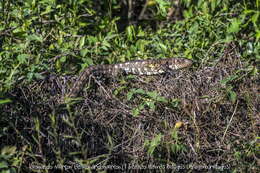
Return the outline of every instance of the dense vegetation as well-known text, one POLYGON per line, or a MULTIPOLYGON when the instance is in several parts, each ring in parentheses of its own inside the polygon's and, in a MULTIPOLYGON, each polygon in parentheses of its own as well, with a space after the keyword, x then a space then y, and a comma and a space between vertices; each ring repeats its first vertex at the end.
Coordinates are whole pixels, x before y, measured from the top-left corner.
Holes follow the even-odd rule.
POLYGON ((0 5, 0 139, 0 172, 36 172, 38 168, 45 172, 62 171, 80 172, 91 171, 93 167, 99 171, 117 169, 134 169, 141 172, 141 168, 157 169, 163 172, 163 169, 230 170, 237 172, 248 170, 256 172, 260 163, 259 152, 259 112, 260 108, 259 87, 260 31, 259 0, 248 1, 214 0, 210 1, 194 0, 70 0, 65 1, 53 0, 1 0, 0 5), (112 79, 92 77, 80 97, 60 106, 59 101, 62 92, 70 87, 79 72, 91 65, 102 64, 111 64, 137 59, 164 58, 185 57, 191 59, 195 62, 193 67, 185 71, 179 71, 172 75, 150 77, 122 76, 112 79))

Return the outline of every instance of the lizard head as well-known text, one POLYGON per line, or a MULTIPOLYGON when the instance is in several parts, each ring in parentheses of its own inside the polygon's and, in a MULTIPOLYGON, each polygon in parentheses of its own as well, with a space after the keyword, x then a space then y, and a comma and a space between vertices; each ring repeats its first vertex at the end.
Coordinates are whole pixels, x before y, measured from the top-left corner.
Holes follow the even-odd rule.
POLYGON ((193 61, 189 59, 181 58, 172 58, 170 62, 169 60, 168 67, 172 70, 176 70, 188 67, 192 65, 193 63, 193 61))

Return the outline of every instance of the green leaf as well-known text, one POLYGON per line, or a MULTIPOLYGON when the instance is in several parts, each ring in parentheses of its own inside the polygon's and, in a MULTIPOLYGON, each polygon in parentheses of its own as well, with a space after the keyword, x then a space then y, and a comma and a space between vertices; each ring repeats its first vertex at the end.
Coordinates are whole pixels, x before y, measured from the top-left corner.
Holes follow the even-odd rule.
POLYGON ((34 77, 37 79, 44 79, 45 77, 39 73, 34 73, 34 77))
POLYGON ((134 89, 133 92, 136 93, 141 94, 145 94, 145 91, 142 89, 134 89))
POLYGON ((175 129, 174 128, 171 132, 171 135, 172 139, 177 140, 178 140, 178 131, 175 129))
POLYGON ((31 34, 33 35, 30 35, 26 38, 31 41, 36 41, 43 42, 43 40, 42 36, 39 35, 39 36, 35 34, 31 34))
POLYGON ((127 93, 127 99, 128 101, 131 100, 132 97, 134 93, 130 91, 130 92, 127 93))
POLYGON ((229 98, 233 104, 235 103, 237 99, 237 95, 234 91, 230 90, 228 94, 229 94, 229 98))
POLYGON ((86 37, 84 35, 82 38, 81 36, 79 47, 79 49, 83 49, 81 48, 83 47, 85 43, 85 39, 86 37))
POLYGON ((204 14, 208 14, 209 13, 208 2, 205 1, 202 5, 202 9, 204 14))
POLYGON ((135 44, 137 48, 138 48, 140 52, 144 52, 145 50, 146 45, 149 43, 150 42, 148 42, 144 40, 137 40, 136 44, 135 44))
POLYGON ((160 96, 155 99, 160 102, 167 103, 168 102, 166 98, 160 96))
POLYGON ((66 62, 66 56, 62 56, 59 60, 61 61, 59 62, 64 62, 62 63, 66 62))
POLYGON ((152 110, 154 111, 155 109, 155 102, 153 101, 149 101, 145 102, 148 107, 152 110))
POLYGON ((253 67, 250 73, 250 75, 255 76, 258 74, 258 69, 255 67, 253 67))
POLYGON ((183 10, 183 13, 184 17, 188 19, 189 18, 193 17, 194 16, 192 8, 187 9, 189 10, 183 10))
POLYGON ((256 32, 255 36, 257 40, 257 42, 260 38, 260 30, 256 30, 256 32))
POLYGON ((257 26, 257 22, 259 17, 260 12, 259 11, 255 13, 251 18, 252 21, 255 26, 257 26))
POLYGON ((159 7, 161 15, 165 17, 167 14, 167 9, 169 8, 170 4, 170 2, 169 1, 161 0, 156 0, 156 1, 159 5, 159 7))
POLYGON ((40 14, 42 16, 49 13, 53 11, 52 7, 51 6, 47 6, 45 10, 45 11, 40 14))
POLYGON ((81 64, 81 68, 83 71, 86 67, 90 67, 89 66, 94 64, 92 59, 88 57, 87 57, 82 60, 84 60, 84 64, 81 64))
POLYGON ((216 0, 214 0, 210 2, 212 12, 213 11, 215 10, 217 6, 220 1, 216 0))
POLYGON ((176 143, 172 143, 174 144, 171 144, 171 150, 173 153, 177 153, 182 151, 186 151, 186 149, 184 145, 176 143))
POLYGON ((171 105, 174 107, 178 107, 181 102, 181 100, 176 98, 173 98, 171 101, 171 105))
POLYGON ((35 73, 31 72, 27 74, 27 77, 30 82, 33 78, 34 74, 35 73))
POLYGON ((86 48, 81 50, 80 49, 80 54, 82 57, 86 57, 84 56, 90 51, 86 48))
POLYGON ((159 96, 158 95, 157 92, 153 91, 151 92, 147 92, 147 95, 152 98, 155 99, 159 96))
POLYGON ((114 92, 113 93, 114 95, 118 95, 121 91, 127 88, 126 86, 122 86, 117 88, 116 88, 114 92))
POLYGON ((134 39, 136 34, 135 31, 134 26, 132 25, 128 26, 126 29, 127 37, 129 41, 133 41, 133 39, 134 39))
POLYGON ((163 6, 167 5, 169 3, 167 1, 163 0, 155 0, 157 3, 163 6))
POLYGON ((240 76, 237 75, 233 75, 229 76, 219 82, 223 85, 226 85, 227 83, 236 79, 240 76))
POLYGON ((168 49, 167 46, 163 45, 165 44, 159 43, 158 44, 162 52, 165 52, 163 53, 167 52, 168 49))
POLYGON ((234 39, 232 35, 227 35, 224 41, 225 43, 229 43, 230 42, 234 39))
POLYGON ((157 101, 167 103, 167 99, 166 99, 163 97, 159 96, 157 92, 153 91, 151 92, 147 92, 147 95, 153 99, 157 101))
POLYGON ((14 146, 5 146, 1 151, 1 155, 10 155, 11 156, 15 154, 16 152, 16 147, 14 146))
POLYGON ((241 19, 236 18, 232 20, 231 25, 227 28, 227 32, 230 33, 236 33, 240 30, 240 26, 242 23, 241 19))
POLYGON ((0 104, 12 103, 11 102, 13 101, 9 99, 0 99, 0 104))
POLYGON ((136 108, 132 110, 132 113, 134 117, 137 117, 139 115, 140 111, 138 108, 136 108))
POLYGON ((20 64, 23 64, 27 63, 30 56, 29 54, 21 54, 17 56, 17 58, 20 64))
POLYGON ((141 110, 143 110, 145 105, 144 104, 140 104, 137 108, 133 109, 132 112, 133 116, 136 117, 138 116, 141 110))
POLYGON ((87 41, 88 39, 89 44, 94 44, 99 41, 98 40, 96 37, 92 36, 87 36, 87 41))
POLYGON ((1 161, 0 164, 0 169, 8 168, 9 165, 8 164, 6 161, 1 161))
POLYGON ((131 89, 127 94, 127 100, 130 100, 133 96, 135 94, 145 94, 145 91, 142 89, 131 89))
POLYGON ((148 152, 150 155, 153 155, 154 151, 160 144, 161 140, 163 136, 160 134, 159 134, 154 138, 153 138, 149 145, 148 152))

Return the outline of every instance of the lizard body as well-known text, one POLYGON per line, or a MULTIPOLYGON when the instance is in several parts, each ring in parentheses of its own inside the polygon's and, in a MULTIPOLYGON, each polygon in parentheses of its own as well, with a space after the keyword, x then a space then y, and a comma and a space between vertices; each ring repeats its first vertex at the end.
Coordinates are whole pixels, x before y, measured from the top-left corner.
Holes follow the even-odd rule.
POLYGON ((89 76, 89 75, 97 73, 102 74, 106 74, 114 76, 116 76, 121 73, 125 74, 142 75, 155 75, 165 73, 169 71, 176 70, 177 70, 188 67, 192 65, 192 61, 188 59, 182 58, 169 58, 165 59, 157 59, 139 60, 129 61, 122 63, 106 65, 101 65, 91 66, 87 68, 80 73, 78 78, 71 89, 68 95, 68 97, 76 97, 78 94, 83 88, 86 83, 89 76))

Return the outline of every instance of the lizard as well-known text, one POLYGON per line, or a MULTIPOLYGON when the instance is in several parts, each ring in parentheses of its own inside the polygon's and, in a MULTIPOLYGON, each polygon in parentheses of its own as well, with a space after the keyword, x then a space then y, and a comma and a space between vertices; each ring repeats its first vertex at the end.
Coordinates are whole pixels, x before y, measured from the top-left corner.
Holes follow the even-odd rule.
POLYGON ((114 64, 100 65, 91 66, 83 70, 79 75, 79 76, 75 82, 67 95, 69 98, 77 97, 80 92, 84 87, 87 81, 88 77, 92 74, 98 73, 99 74, 107 74, 112 76, 116 76, 123 73, 123 74, 144 75, 154 75, 166 73, 170 71, 178 70, 184 68, 191 66, 193 63, 193 61, 189 59, 183 58, 166 58, 162 59, 156 59, 140 60, 126 61, 128 62, 114 64))

